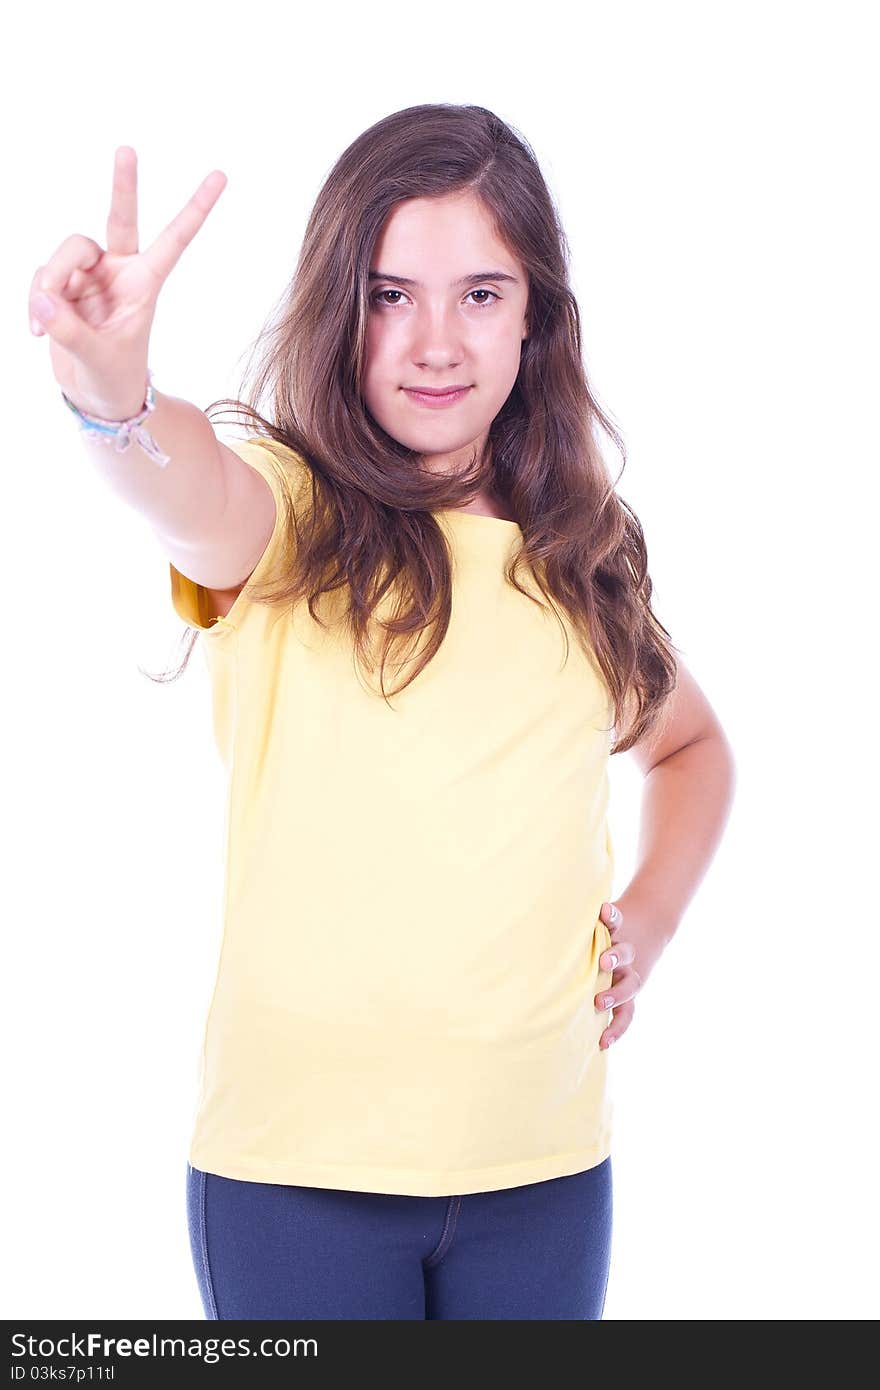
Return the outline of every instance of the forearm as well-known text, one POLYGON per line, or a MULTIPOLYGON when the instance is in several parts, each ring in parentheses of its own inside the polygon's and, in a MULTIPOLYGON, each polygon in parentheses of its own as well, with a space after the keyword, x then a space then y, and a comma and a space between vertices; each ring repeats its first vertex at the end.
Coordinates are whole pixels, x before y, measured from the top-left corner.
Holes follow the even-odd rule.
POLYGON ((634 910, 656 936, 656 953, 658 957, 674 933, 713 858, 727 822, 735 789, 736 775, 734 759, 728 742, 721 733, 697 740, 655 765, 644 778, 636 869, 624 893, 616 898, 626 918, 627 910, 634 910))
MULTIPOLYGON (((126 450, 118 454, 111 443, 85 435, 71 415, 71 425, 102 478, 125 502, 143 515, 160 535, 181 543, 192 541, 211 529, 214 518, 220 515, 224 500, 224 478, 220 447, 211 422, 198 407, 185 400, 155 390, 155 408, 147 417, 143 425, 171 462, 160 468, 134 437, 126 450)), ((82 403, 81 408, 96 414, 102 413, 90 403, 82 403)))

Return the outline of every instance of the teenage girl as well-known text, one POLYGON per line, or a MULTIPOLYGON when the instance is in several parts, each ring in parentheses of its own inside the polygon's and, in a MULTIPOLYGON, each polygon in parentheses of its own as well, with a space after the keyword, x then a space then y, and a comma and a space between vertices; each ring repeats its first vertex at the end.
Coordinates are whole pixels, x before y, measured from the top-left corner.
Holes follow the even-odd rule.
POLYGON ((536 159, 524 139, 484 107, 435 104, 400 110, 366 130, 339 158, 317 196, 290 288, 264 335, 253 388, 231 404, 252 423, 247 439, 220 442, 207 412, 151 386, 148 338, 160 289, 227 182, 216 170, 148 249, 138 250, 136 152, 117 149, 106 250, 84 235, 70 235, 34 274, 28 303, 33 333, 48 336, 53 371, 97 469, 149 521, 168 558, 173 607, 205 648, 218 750, 229 772, 223 940, 206 1030, 186 1192, 193 1262, 208 1319, 601 1319, 608 1280, 612 1224, 611 1121, 606 1049, 630 1027, 635 1003, 718 845, 736 777, 729 745, 711 708, 653 613, 643 530, 611 482, 597 439, 597 424, 623 445, 587 385, 564 234, 536 159), (609 756, 629 750, 647 776, 638 872, 612 903, 613 853, 606 822, 609 756))

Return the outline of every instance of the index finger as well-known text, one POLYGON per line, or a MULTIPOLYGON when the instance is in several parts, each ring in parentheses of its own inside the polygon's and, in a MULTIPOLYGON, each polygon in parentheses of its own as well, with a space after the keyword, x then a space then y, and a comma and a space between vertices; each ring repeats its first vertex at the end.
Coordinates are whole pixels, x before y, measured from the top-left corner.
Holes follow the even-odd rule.
POLYGON ((137 155, 132 147, 123 146, 116 149, 110 211, 107 220, 107 250, 119 254, 132 254, 138 251, 137 205, 137 155))
POLYGON ((184 250, 189 244, 203 224, 227 183, 226 175, 221 170, 214 170, 204 179, 188 202, 143 254, 149 266, 160 280, 164 280, 176 264, 184 250))

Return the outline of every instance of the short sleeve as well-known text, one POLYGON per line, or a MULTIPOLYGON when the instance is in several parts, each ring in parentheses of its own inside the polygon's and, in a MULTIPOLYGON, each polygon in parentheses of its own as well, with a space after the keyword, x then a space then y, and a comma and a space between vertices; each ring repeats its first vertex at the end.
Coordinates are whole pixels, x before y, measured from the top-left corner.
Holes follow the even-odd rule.
MULTIPOLYGON (((268 579, 276 563, 283 559, 289 539, 287 521, 287 498, 294 500, 297 482, 301 482, 305 467, 299 455, 275 442, 256 436, 244 441, 223 440, 224 444, 264 477, 271 489, 276 502, 276 513, 272 534, 249 579, 250 584, 268 579)), ((248 600, 243 592, 238 595, 226 616, 222 618, 213 615, 209 595, 204 587, 181 572, 173 563, 169 562, 171 598, 175 612, 187 625, 210 634, 235 627, 248 600)))

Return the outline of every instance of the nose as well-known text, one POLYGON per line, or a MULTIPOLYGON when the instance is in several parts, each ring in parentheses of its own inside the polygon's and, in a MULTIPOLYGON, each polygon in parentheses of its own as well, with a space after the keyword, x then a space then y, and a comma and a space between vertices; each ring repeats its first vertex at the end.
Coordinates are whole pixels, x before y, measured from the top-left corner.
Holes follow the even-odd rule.
POLYGON ((463 360, 464 354, 461 333, 461 325, 454 312, 439 306, 435 310, 427 309, 413 317, 411 352, 413 364, 444 370, 454 367, 463 360))

